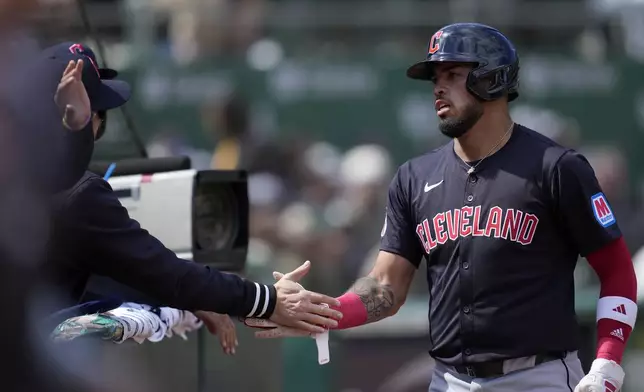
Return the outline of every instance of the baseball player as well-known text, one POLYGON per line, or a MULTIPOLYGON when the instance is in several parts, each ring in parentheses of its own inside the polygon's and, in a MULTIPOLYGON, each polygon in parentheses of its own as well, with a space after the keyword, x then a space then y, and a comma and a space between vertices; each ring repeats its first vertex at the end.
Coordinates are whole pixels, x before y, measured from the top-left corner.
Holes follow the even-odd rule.
MULTIPOLYGON (((481 24, 459 23, 446 26, 431 36, 426 59, 408 68, 408 78, 432 81, 441 132, 453 140, 442 147, 402 164, 390 185, 379 254, 371 274, 358 280, 349 291, 339 297, 343 317, 337 329, 351 328, 394 315, 404 303, 412 278, 422 259, 426 259, 429 290, 429 353, 436 361, 430 385, 430 392, 464 391, 614 392, 621 388, 625 376, 620 364, 625 345, 636 321, 636 279, 629 254, 608 201, 585 157, 511 120, 507 105, 518 97, 519 61, 514 45, 498 30, 481 24), (584 256, 595 270, 602 285, 597 307, 597 352, 588 375, 584 375, 578 356, 579 335, 575 312, 573 272, 579 255, 584 256)), ((279 326, 271 330, 255 333, 259 337, 297 335, 297 331, 279 326)))

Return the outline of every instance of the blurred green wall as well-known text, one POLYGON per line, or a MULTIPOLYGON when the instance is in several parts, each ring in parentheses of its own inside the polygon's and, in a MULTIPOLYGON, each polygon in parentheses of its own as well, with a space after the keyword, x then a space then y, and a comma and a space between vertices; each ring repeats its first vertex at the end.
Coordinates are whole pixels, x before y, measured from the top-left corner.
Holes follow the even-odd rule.
MULTIPOLYGON (((133 84, 134 96, 127 109, 132 115, 137 131, 147 139, 164 130, 179 133, 194 146, 210 149, 214 142, 212 135, 202 129, 201 105, 236 90, 251 102, 258 132, 270 137, 294 135, 325 140, 344 148, 363 142, 379 142, 389 147, 397 163, 444 142, 436 127, 431 84, 406 79, 405 74, 407 63, 361 60, 322 63, 293 60, 283 63, 273 70, 265 72, 250 70, 244 62, 220 61, 205 62, 187 67, 174 67, 166 61, 150 61, 123 72, 122 76, 133 84)), ((584 142, 618 144, 628 156, 631 167, 640 168, 644 162, 638 150, 644 143, 644 79, 641 65, 627 60, 621 60, 605 64, 589 64, 561 57, 528 54, 522 57, 521 98, 511 106, 530 105, 553 109, 578 121, 584 142)), ((132 154, 124 122, 118 120, 109 122, 115 129, 112 136, 99 143, 98 158, 132 154)))

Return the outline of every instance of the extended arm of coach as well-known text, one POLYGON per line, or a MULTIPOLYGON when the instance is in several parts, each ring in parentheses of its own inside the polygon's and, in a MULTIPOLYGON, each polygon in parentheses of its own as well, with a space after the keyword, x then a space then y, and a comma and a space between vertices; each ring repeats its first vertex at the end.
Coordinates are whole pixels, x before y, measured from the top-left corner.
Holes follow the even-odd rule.
POLYGON ((107 276, 153 297, 169 306, 189 310, 203 310, 243 317, 270 317, 276 305, 276 291, 274 287, 257 283, 179 258, 129 216, 107 182, 95 175, 86 176, 67 198, 64 213, 57 228, 58 233, 62 233, 57 248, 72 251, 66 258, 71 258, 78 268, 100 275, 107 276))

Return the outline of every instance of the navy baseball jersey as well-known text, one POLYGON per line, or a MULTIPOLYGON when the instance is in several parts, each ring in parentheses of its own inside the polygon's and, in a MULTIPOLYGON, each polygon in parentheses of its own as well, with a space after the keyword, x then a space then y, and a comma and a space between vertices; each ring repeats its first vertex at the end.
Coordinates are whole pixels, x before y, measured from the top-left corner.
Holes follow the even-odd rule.
POLYGON ((585 256, 621 236, 616 220, 589 164, 584 157, 523 126, 515 125, 511 138, 498 152, 483 160, 473 173, 468 173, 470 167, 455 154, 452 141, 441 148, 407 162, 399 168, 389 188, 386 217, 382 232, 381 250, 400 255, 418 267, 422 259, 426 260, 430 299, 429 319, 430 354, 448 364, 456 365, 578 349, 578 327, 575 313, 573 272, 579 255, 585 256))

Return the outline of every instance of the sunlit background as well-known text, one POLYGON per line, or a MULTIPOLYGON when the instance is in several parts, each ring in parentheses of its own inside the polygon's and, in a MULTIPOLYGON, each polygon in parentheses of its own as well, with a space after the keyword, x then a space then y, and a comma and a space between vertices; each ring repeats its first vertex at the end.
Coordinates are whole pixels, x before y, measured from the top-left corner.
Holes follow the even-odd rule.
MULTIPOLYGON (((272 270, 287 271, 307 259, 313 262, 312 272, 302 284, 310 289, 338 296, 374 262, 383 219, 386 188, 397 165, 446 141, 437 128, 431 85, 405 78, 405 67, 424 57, 428 38, 441 26, 456 21, 476 21, 496 26, 516 43, 521 59, 521 98, 510 106, 514 120, 586 154, 609 198, 633 255, 640 279, 644 283, 644 212, 642 208, 644 125, 644 2, 632 0, 91 0, 52 0, 42 0, 32 35, 42 47, 64 39, 84 42, 104 53, 102 60, 133 85, 134 94, 125 111, 111 114, 106 135, 97 145, 96 159, 112 160, 139 155, 133 135, 139 135, 150 157, 188 155, 195 169, 248 169, 251 212, 248 276, 270 283, 272 270)), ((126 358, 137 365, 134 377, 143 383, 154 382, 157 391, 228 391, 343 392, 426 391, 432 365, 426 352, 428 294, 425 275, 421 269, 405 306, 395 318, 331 336, 331 364, 318 366, 313 340, 258 341, 239 324, 240 346, 236 357, 224 357, 213 337, 136 345, 109 346, 92 356, 98 368, 107 356, 126 358)), ((581 353, 586 367, 593 358, 595 306, 599 281, 583 259, 576 273, 578 310, 586 344, 581 353)), ((626 378, 625 392, 644 391, 644 326, 632 334, 624 363, 626 378)))

